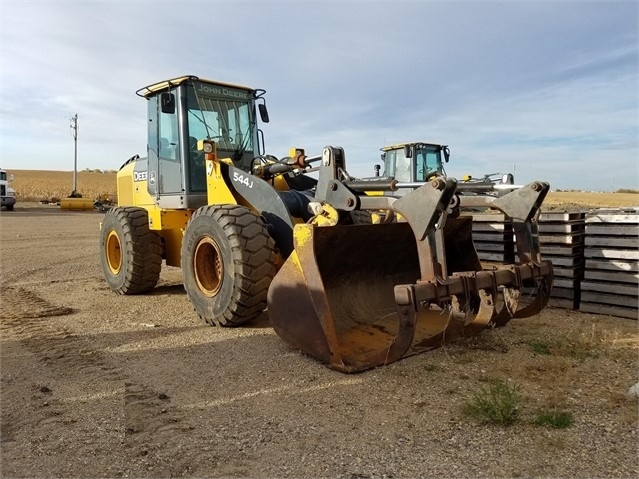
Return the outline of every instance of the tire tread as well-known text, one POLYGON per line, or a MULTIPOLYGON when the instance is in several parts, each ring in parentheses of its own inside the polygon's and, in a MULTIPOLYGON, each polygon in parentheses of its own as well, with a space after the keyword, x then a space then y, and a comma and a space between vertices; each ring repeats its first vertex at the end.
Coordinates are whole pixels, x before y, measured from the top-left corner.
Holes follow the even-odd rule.
POLYGON ((200 318, 213 325, 230 326, 237 326, 252 320, 264 311, 266 307, 266 299, 268 288, 276 272, 276 266, 274 243, 261 219, 253 212, 246 207, 235 205, 209 205, 201 208, 192 215, 191 221, 200 216, 206 215, 218 223, 222 228, 231 248, 235 273, 234 278, 234 287, 229 306, 220 317, 214 318, 206 317, 196 310, 200 318))
POLYGON ((137 207, 116 207, 107 211, 105 215, 112 215, 123 231, 124 237, 120 238, 123 255, 130 255, 128 263, 131 266, 126 269, 124 280, 120 286, 115 289, 118 294, 131 295, 146 293, 155 287, 159 279, 162 263, 162 248, 158 234, 148 228, 148 214, 145 209, 137 207))

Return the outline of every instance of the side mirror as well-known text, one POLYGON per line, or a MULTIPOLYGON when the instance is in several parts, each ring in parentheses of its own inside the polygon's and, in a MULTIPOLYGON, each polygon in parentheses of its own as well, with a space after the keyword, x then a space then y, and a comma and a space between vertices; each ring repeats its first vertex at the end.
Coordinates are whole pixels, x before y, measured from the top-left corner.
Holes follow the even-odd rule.
POLYGON ((265 104, 261 103, 257 105, 259 106, 258 107, 261 119, 263 123, 268 123, 269 121, 269 116, 267 108, 265 104))
POLYGON ((411 158, 412 156, 412 152, 411 145, 404 145, 404 156, 407 158, 411 158))
POLYGON ((161 113, 174 114, 175 112, 175 96, 171 93, 165 92, 160 95, 161 113))
POLYGON ((448 163, 450 158, 450 150, 448 147, 444 147, 443 150, 444 154, 445 162, 448 163))
POLYGON ((381 166, 379 164, 375 164, 374 167, 375 175, 377 178, 380 174, 381 166))

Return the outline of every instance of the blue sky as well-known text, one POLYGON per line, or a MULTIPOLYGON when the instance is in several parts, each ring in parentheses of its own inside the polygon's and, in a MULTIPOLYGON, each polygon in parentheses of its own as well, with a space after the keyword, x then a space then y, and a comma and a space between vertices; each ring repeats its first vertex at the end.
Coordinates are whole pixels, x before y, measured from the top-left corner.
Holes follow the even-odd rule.
POLYGON ((613 190, 639 187, 638 130, 638 3, 634 1, 384 2, 110 2, 0 1, 0 165, 10 169, 73 170, 74 147, 68 121, 75 112, 79 115, 78 168, 118 169, 129 156, 146 154, 146 104, 133 93, 142 86, 186 74, 265 89, 271 122, 263 127, 268 153, 281 157, 293 146, 305 147, 309 154, 318 154, 326 144, 344 147, 350 174, 358 176, 372 175, 383 145, 420 140, 449 144, 452 154, 446 171, 453 176, 514 172, 517 183, 545 179, 555 189, 613 190))

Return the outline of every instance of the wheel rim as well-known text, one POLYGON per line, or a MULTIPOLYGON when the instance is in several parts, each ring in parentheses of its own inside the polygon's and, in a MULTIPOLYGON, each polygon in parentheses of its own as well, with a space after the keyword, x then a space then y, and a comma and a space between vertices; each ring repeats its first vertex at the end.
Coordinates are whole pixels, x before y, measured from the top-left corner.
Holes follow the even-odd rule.
POLYGON ((216 242, 210 237, 204 237, 198 243, 195 249, 193 261, 193 267, 195 280, 199 289, 205 296, 210 297, 215 296, 220 290, 222 283, 224 268, 220 251, 216 242))
POLYGON ((122 265, 122 255, 120 239, 116 231, 112 230, 108 234, 105 246, 105 250, 108 267, 112 274, 116 275, 120 272, 122 265))

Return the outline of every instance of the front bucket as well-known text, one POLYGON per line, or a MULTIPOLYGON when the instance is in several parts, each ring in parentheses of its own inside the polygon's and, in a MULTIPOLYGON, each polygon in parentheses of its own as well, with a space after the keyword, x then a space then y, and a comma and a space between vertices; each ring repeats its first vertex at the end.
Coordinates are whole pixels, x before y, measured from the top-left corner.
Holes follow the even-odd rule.
MULTIPOLYGON (((279 336, 293 346, 338 370, 345 372, 355 372, 394 362, 403 357, 435 347, 462 334, 461 328, 455 326, 455 319, 450 310, 433 305, 420 311, 408 322, 398 314, 395 286, 416 283, 420 278, 420 269, 415 237, 408 223, 392 223, 380 225, 341 225, 325 227, 315 227, 311 224, 295 225, 295 249, 271 283, 268 294, 268 311, 271 323, 279 336)), ((474 271, 480 266, 472 241, 470 224, 461 221, 450 226, 454 240, 447 241, 455 258, 455 270, 474 271)))

